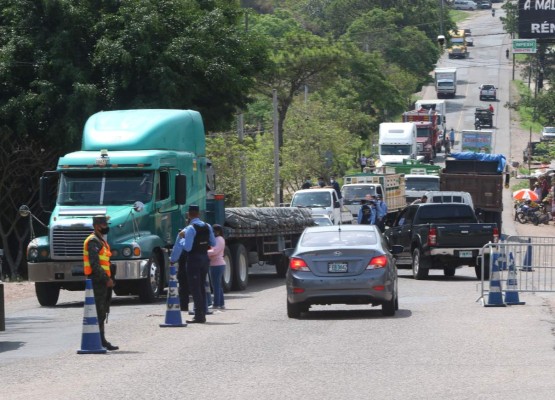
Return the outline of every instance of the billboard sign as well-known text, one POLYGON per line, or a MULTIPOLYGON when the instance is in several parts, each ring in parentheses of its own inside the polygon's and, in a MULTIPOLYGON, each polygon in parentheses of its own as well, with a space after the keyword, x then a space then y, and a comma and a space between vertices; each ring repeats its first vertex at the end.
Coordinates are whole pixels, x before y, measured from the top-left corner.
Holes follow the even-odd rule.
POLYGON ((518 0, 518 11, 519 37, 522 39, 530 39, 534 38, 539 39, 550 39, 555 38, 555 2, 550 0, 518 0))
POLYGON ((492 139, 493 131, 489 130, 463 130, 461 133, 461 146, 462 144, 461 151, 468 151, 480 153, 486 153, 490 154, 492 151, 492 139))

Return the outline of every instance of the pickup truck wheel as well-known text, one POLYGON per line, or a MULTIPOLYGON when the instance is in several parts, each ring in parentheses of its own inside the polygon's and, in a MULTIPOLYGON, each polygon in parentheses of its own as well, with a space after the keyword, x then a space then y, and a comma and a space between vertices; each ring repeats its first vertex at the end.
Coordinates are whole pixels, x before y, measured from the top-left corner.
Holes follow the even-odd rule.
POLYGON ((247 251, 243 244, 238 243, 231 246, 231 254, 233 262, 232 261, 233 269, 232 267, 233 275, 233 289, 238 290, 245 290, 248 284, 248 276, 249 260, 247 251))
POLYGON ((452 267, 448 267, 444 268, 444 276, 449 277, 454 277, 456 273, 456 268, 452 267))
POLYGON ((485 281, 489 281, 490 277, 490 255, 486 253, 483 257, 483 265, 476 265, 475 267, 475 271, 477 279, 480 280, 482 279, 482 268, 484 268, 484 279, 485 281))
POLYGON ((232 288, 233 279, 232 268, 232 262, 231 253, 230 249, 226 246, 224 250, 224 259, 226 264, 225 267, 223 277, 223 289, 225 293, 228 293, 232 288))
POLYGON ((423 257, 419 248, 415 248, 413 252, 413 261, 412 266, 414 279, 418 280, 422 280, 427 278, 429 274, 429 270, 430 262, 424 257, 423 257))
POLYGON ((60 285, 55 283, 41 282, 35 282, 35 288, 36 296, 38 301, 41 306, 55 306, 58 300, 60 291, 60 285))
POLYGON ((153 253, 150 258, 148 262, 148 276, 140 281, 138 291, 139 298, 142 303, 151 303, 155 301, 159 296, 161 291, 160 289, 161 285, 161 265, 158 257, 156 253, 153 253))
POLYGON ((291 303, 287 300, 287 314, 289 318, 292 318, 297 319, 301 317, 301 313, 303 309, 301 305, 296 303, 291 303))

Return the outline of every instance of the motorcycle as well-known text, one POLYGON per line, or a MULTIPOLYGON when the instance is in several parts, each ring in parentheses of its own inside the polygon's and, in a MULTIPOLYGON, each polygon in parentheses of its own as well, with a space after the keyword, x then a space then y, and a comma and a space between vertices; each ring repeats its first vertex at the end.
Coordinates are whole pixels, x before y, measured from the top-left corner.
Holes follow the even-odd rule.
POLYGON ((495 15, 495 9, 492 8, 492 17, 496 16, 495 15))
POLYGON ((474 126, 475 126, 475 130, 481 130, 481 123, 479 119, 477 118, 476 118, 474 126))
POLYGON ((515 203, 514 208, 515 206, 515 220, 522 224, 530 222, 534 224, 534 225, 538 225, 537 221, 536 212, 539 208, 536 203, 532 204, 531 200, 524 201, 526 202, 515 203))

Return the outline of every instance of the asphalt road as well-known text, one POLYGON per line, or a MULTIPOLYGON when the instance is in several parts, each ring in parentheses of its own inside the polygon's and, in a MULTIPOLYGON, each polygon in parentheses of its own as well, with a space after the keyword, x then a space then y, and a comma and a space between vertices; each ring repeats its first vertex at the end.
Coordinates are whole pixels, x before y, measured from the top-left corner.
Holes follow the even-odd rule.
MULTIPOLYGON (((144 306, 133 298, 115 298, 107 329, 107 338, 122 349, 105 355, 76 355, 81 339, 84 292, 62 292, 59 305, 51 308, 40 308, 34 297, 7 304, 6 332, 0 332, 0 392, 5 399, 155 399, 159 398, 234 399, 359 399, 379 398, 400 399, 552 399, 555 391, 554 315, 550 305, 554 297, 552 293, 520 295, 526 305, 501 308, 483 308, 478 300, 479 290, 472 268, 459 269, 455 277, 447 278, 433 270, 428 281, 414 281, 409 270, 400 270, 400 309, 395 317, 383 318, 379 309, 365 306, 317 306, 302 320, 289 320, 286 315, 284 281, 273 276, 272 267, 257 267, 246 291, 226 294, 226 311, 209 316, 206 325, 190 325, 185 328, 160 328, 166 309, 164 301, 144 306)), ((507 37, 501 34, 486 35, 489 31, 502 32, 499 23, 486 9, 462 27, 470 27, 475 37, 470 60, 445 60, 444 65, 456 63, 462 72, 458 98, 449 102, 448 125, 455 124, 457 130, 472 126, 471 110, 478 104, 477 85, 485 79, 491 81, 499 76, 501 104, 508 95, 508 66, 503 66, 507 37)), ((496 151, 503 152, 505 146, 510 146, 510 137, 503 127, 508 125, 508 116, 498 102, 496 109, 496 151)))

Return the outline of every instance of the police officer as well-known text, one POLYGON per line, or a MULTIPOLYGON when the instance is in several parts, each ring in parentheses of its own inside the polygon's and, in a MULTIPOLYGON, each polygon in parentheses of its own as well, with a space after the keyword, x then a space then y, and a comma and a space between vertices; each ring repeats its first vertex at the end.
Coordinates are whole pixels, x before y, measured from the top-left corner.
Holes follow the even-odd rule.
POLYGON ((112 274, 110 261, 111 251, 109 246, 105 238, 109 231, 108 222, 110 216, 102 215, 97 215, 93 217, 93 224, 94 232, 85 239, 83 249, 84 273, 88 279, 91 279, 92 283, 97 313, 102 344, 106 349, 112 351, 117 350, 120 348, 112 344, 106 340, 104 326, 109 308, 114 282, 114 274, 112 274))
POLYGON ((375 219, 376 215, 375 208, 369 203, 372 201, 368 198, 361 200, 361 207, 359 210, 357 217, 357 223, 360 224, 369 224, 367 225, 375 224, 375 219))
POLYGON ((385 230, 385 218, 387 214, 388 210, 387 205, 383 200, 383 198, 381 194, 377 194, 376 207, 376 213, 377 211, 376 219, 376 223, 379 228, 382 232, 385 230))
POLYGON ((180 311, 189 311, 189 290, 186 272, 187 252, 184 251, 177 245, 180 239, 184 238, 185 228, 178 233, 175 243, 176 244, 170 258, 170 264, 178 264, 177 274, 177 278, 179 285, 180 311))
POLYGON ((200 210, 198 205, 190 205, 188 211, 189 224, 185 229, 184 237, 178 240, 172 253, 172 260, 179 259, 182 251, 187 252, 186 273, 190 291, 193 297, 195 318, 186 322, 190 323, 206 323, 206 298, 205 283, 209 268, 209 258, 207 252, 209 248, 215 246, 216 242, 212 227, 199 218, 200 210))

